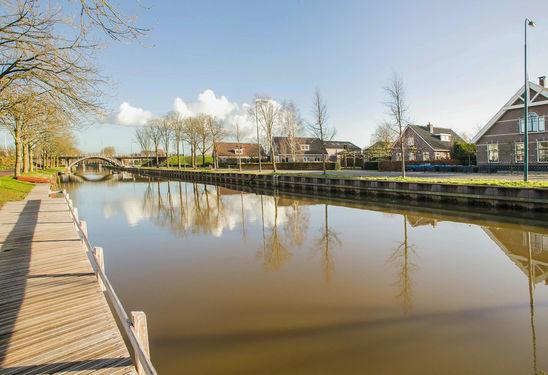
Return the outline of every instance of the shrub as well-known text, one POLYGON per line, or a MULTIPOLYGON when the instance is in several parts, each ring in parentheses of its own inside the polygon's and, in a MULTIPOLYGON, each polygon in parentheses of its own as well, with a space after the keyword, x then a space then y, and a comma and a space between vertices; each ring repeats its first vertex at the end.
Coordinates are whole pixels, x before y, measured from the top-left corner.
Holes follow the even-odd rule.
MULTIPOLYGON (((282 170, 323 170, 322 162, 277 162, 276 165, 277 169, 282 170)), ((259 170, 259 164, 257 163, 242 163, 242 170, 259 170)), ((326 162, 326 170, 339 170, 341 167, 339 162, 326 162)), ((273 170, 273 166, 271 162, 261 163, 263 169, 268 170, 273 170)), ((231 164, 230 167, 234 168, 238 168, 238 165, 231 164)), ((220 165, 220 167, 226 167, 226 165, 220 165)))

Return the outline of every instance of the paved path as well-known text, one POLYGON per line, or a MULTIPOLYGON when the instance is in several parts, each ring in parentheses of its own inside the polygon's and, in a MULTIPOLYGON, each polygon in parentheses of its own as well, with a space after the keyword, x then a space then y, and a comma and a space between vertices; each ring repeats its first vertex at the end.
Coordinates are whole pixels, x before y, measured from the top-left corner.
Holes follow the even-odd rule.
POLYGON ((135 372, 130 356, 91 266, 77 233, 64 199, 52 199, 48 197, 49 186, 37 185, 24 201, 6 203, 0 211, 0 374, 49 374, 53 373, 88 374, 126 374, 135 372))

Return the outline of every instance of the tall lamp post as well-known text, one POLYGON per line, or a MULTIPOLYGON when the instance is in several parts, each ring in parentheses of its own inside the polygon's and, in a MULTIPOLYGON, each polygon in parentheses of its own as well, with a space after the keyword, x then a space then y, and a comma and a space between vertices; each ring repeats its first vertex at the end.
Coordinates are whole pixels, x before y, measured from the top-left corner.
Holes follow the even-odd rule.
POLYGON ((534 27, 536 26, 535 22, 527 18, 526 17, 524 24, 524 82, 525 80, 524 89, 524 118, 523 122, 524 126, 524 181, 528 181, 529 159, 528 161, 529 154, 528 150, 529 146, 528 139, 528 117, 529 85, 529 81, 527 67, 527 27, 534 27))

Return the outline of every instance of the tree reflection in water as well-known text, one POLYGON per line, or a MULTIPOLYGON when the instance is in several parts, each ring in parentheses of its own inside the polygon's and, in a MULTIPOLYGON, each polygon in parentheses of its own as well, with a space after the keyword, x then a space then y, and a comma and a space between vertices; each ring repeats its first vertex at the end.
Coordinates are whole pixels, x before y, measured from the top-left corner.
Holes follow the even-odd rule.
POLYGON ((398 279, 397 284, 399 291, 397 297, 401 299, 401 301, 404 313, 409 313, 412 309, 412 284, 411 273, 417 269, 417 265, 411 261, 411 256, 415 255, 414 246, 409 244, 408 233, 408 220, 407 215, 403 215, 403 239, 402 241, 388 259, 389 262, 395 264, 398 270, 398 279))
POLYGON ((320 231, 319 237, 314 244, 314 250, 317 252, 321 252, 322 256, 322 260, 325 283, 330 284, 332 274, 334 271, 334 262, 331 250, 341 245, 341 241, 339 240, 338 233, 333 230, 329 225, 328 209, 328 205, 324 204, 324 222, 323 227, 320 231))

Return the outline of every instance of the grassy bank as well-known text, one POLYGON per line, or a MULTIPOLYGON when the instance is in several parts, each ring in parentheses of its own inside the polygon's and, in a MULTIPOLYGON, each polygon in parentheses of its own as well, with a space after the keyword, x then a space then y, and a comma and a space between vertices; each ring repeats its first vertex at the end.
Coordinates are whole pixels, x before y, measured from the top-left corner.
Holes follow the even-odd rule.
MULTIPOLYGON (((229 172, 233 173, 270 175, 272 174, 290 176, 312 177, 332 179, 348 179, 355 180, 378 181, 408 182, 411 183, 433 183, 459 185, 470 185, 493 186, 528 188, 548 188, 548 181, 529 181, 527 182, 516 180, 469 178, 420 177, 378 177, 347 175, 343 173, 327 173, 325 176, 319 173, 303 172, 290 173, 282 171, 275 172, 271 171, 257 171, 245 170, 240 172, 236 169, 230 170, 217 170, 201 168, 195 169, 182 169, 180 170, 190 171, 212 173, 225 173, 229 172)), ((169 168, 169 170, 179 170, 176 168, 169 168)), ((145 168, 148 169, 157 170, 157 168, 145 168)), ((167 168, 159 168, 167 170, 167 168)))
POLYGON ((31 191, 35 184, 15 180, 12 176, 5 176, 0 178, 0 207, 2 207, 6 202, 19 200, 24 199, 27 194, 31 191))

